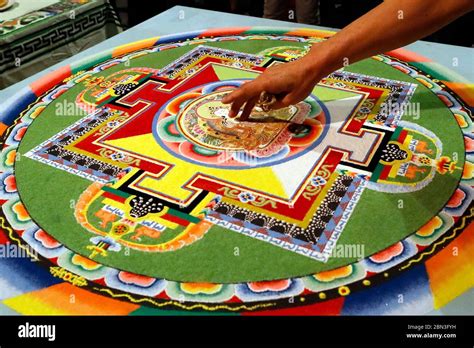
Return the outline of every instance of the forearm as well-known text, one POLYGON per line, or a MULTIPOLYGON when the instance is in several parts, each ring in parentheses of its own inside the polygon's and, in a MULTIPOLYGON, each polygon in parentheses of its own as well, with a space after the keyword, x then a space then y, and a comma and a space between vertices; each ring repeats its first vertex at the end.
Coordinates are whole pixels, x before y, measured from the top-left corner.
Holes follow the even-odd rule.
POLYGON ((300 59, 286 64, 270 68, 254 80, 245 84, 228 95, 223 99, 223 103, 231 104, 229 117, 235 117, 239 114, 241 107, 246 105, 240 115, 240 120, 246 120, 263 91, 275 96, 277 100, 272 107, 276 109, 297 103, 307 97, 312 91, 315 85, 324 77, 343 66, 374 55, 395 49, 417 40, 439 29, 463 14, 474 9, 474 0, 387 0, 327 40, 313 45, 309 53, 300 59))
MULTIPOLYGON (((474 0, 446 0, 442 1, 424 0, 386 0, 386 1, 355 21, 331 38, 320 44, 316 44, 305 58, 307 64, 319 75, 326 75, 347 64, 401 47, 424 37, 438 30, 463 14, 474 9, 474 0)), ((322 76, 315 76, 316 80, 322 76)))

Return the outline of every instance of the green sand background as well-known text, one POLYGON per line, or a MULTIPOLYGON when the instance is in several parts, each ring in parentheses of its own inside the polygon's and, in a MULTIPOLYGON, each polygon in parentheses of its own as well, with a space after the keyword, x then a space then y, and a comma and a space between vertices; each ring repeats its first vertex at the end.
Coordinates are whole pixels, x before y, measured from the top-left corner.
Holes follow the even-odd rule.
MULTIPOLYGON (((122 270, 175 281, 228 283, 267 280, 308 275, 346 265, 355 262, 356 258, 331 258, 326 264, 223 228, 215 226, 200 241, 174 252, 156 253, 141 252, 132 249, 125 255, 125 247, 119 252, 109 252, 107 257, 97 256, 96 261, 122 270)), ((392 194, 365 190, 337 245, 365 244, 365 256, 371 255, 410 235, 435 215, 445 204, 454 191, 461 176, 461 171, 457 171, 452 175, 436 175, 431 184, 419 191, 407 194, 392 194), (403 199, 403 209, 398 209, 399 199, 403 199)), ((21 198, 32 218, 46 231, 68 247, 81 255, 87 256, 91 253, 86 247, 94 235, 78 225, 74 217, 70 201, 77 200, 90 181, 22 156, 15 164, 17 184, 21 198)), ((451 112, 431 91, 409 76, 372 58, 349 66, 344 70, 419 84, 411 101, 421 104, 421 116, 418 120, 404 119, 421 125, 438 135, 443 144, 443 154, 451 157, 454 152, 458 154, 460 168, 464 162, 464 144, 462 134, 451 112)), ((55 116, 55 103, 62 103, 65 99, 73 100, 83 87, 79 85, 72 88, 48 106, 28 129, 19 147, 19 153, 24 154, 40 143, 56 134, 84 116, 55 116)), ((140 57, 130 61, 130 66, 119 64, 98 75, 105 75, 130 67, 145 66, 159 69, 196 46, 186 46, 140 57)), ((251 53, 257 53, 269 47, 298 44, 293 42, 258 40, 228 42, 214 42, 207 45, 251 53)))

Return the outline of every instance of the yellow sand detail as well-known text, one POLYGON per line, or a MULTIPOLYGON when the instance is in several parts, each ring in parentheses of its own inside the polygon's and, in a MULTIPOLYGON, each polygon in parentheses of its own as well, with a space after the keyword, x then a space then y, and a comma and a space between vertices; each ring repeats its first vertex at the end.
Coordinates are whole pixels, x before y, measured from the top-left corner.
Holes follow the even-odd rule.
POLYGON ((106 141, 105 144, 113 146, 115 148, 137 153, 143 156, 155 159, 158 161, 168 163, 173 166, 169 172, 158 178, 148 176, 141 180, 139 186, 155 192, 166 192, 175 199, 184 201, 190 196, 190 192, 183 187, 185 183, 191 179, 196 173, 200 173, 206 176, 210 176, 217 179, 222 178, 229 182, 246 188, 250 191, 260 192, 264 192, 287 200, 288 196, 283 186, 271 168, 266 167, 252 168, 241 170, 226 169, 205 167, 182 160, 174 156, 159 146, 154 138, 152 134, 144 134, 123 139, 111 140, 106 141))

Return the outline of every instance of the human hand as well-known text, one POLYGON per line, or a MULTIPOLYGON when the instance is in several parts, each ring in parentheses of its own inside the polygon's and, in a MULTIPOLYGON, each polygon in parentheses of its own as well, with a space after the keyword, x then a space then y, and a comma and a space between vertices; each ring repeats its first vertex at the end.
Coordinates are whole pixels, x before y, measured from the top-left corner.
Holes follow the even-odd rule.
POLYGON ((271 109, 279 109, 299 102, 303 100, 310 94, 314 87, 321 77, 319 70, 315 66, 313 57, 308 55, 295 61, 269 68, 254 80, 243 84, 242 86, 226 96, 221 102, 232 105, 228 116, 233 118, 237 116, 242 106, 245 105, 241 114, 239 120, 244 121, 248 119, 251 112, 263 91, 276 96, 276 102, 271 105, 271 109))

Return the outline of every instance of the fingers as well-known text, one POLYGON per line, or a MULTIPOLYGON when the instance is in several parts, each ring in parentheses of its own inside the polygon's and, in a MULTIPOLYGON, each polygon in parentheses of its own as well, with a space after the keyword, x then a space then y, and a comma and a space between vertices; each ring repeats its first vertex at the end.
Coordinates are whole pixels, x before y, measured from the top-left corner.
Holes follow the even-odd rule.
MULTIPOLYGON (((239 88, 225 96, 221 101, 225 104, 231 104, 230 110, 228 116, 231 118, 235 118, 239 113, 243 105, 245 104, 243 111, 239 118, 240 121, 244 121, 248 119, 254 107, 260 96, 261 92, 265 90, 265 84, 257 80, 255 80, 244 84, 239 88)), ((271 106, 271 109, 280 109, 297 103, 306 97, 302 96, 299 90, 293 90, 293 91, 276 95, 278 100, 271 106)), ((273 89, 269 87, 270 90, 273 89)))
POLYGON ((243 110, 239 118, 239 121, 246 121, 249 117, 255 105, 258 100, 258 97, 253 97, 247 101, 243 110))
POLYGON ((234 101, 234 100, 238 94, 237 92, 240 91, 237 89, 232 92, 228 94, 222 99, 222 103, 227 104, 228 104, 234 101))
MULTIPOLYGON (((234 118, 238 115, 240 109, 244 103, 248 104, 250 100, 257 98, 261 92, 261 88, 256 84, 252 81, 244 84, 239 88, 234 91, 223 98, 222 101, 225 104, 232 104, 229 113, 229 117, 234 118)), ((250 110, 248 111, 248 115, 255 104, 256 100, 251 104, 250 102, 249 106, 250 110)))
POLYGON ((245 101, 246 100, 246 96, 243 90, 242 91, 243 87, 237 89, 222 99, 223 104, 227 104, 231 103, 231 107, 229 113, 229 117, 233 118, 237 116, 241 107, 245 101))
POLYGON ((234 99, 231 105, 231 107, 228 116, 231 118, 235 118, 238 114, 241 108, 245 101, 245 95, 244 97, 241 93, 234 98, 234 99))
POLYGON ((300 97, 297 92, 291 92, 287 94, 282 98, 282 104, 286 106, 292 105, 297 103, 304 99, 304 97, 300 97))
POLYGON ((295 93, 289 93, 279 98, 271 107, 271 109, 279 109, 293 105, 304 99, 305 98, 299 98, 297 94, 295 93))

